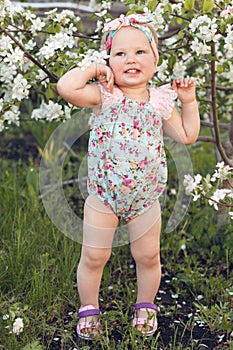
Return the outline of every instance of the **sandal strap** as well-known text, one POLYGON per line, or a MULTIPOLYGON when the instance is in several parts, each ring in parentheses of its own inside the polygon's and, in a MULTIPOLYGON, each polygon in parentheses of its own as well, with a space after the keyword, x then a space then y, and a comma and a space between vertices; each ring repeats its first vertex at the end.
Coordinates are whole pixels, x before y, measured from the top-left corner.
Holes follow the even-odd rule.
POLYGON ((138 303, 134 305, 134 311, 136 311, 143 308, 150 309, 152 309, 156 311, 157 312, 161 311, 160 310, 160 308, 156 305, 152 303, 144 302, 140 303, 138 303))
POLYGON ((152 320, 153 319, 148 320, 147 318, 134 318, 133 321, 133 325, 134 327, 138 325, 145 325, 145 324, 151 327, 152 329, 156 327, 157 329, 157 320, 156 318, 152 320))
MULTIPOLYGON (((93 322, 81 322, 77 325, 77 329, 80 331, 84 330, 82 329, 92 328, 93 326, 93 322)), ((100 322, 99 320, 94 324, 96 325, 94 325, 96 329, 100 327, 100 322)))
POLYGON ((101 313, 102 312, 98 309, 95 309, 93 305, 87 305, 85 306, 80 308, 78 314, 78 318, 82 318, 90 316, 100 315, 101 313))

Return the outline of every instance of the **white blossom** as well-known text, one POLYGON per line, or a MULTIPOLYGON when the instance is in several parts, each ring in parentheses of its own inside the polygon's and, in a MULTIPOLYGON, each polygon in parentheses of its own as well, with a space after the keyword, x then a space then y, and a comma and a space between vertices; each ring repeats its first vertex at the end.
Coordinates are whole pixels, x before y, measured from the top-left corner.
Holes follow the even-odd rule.
POLYGON ((184 76, 185 76, 186 70, 186 65, 185 67, 184 62, 176 62, 175 66, 174 64, 173 73, 173 77, 176 78, 180 78, 184 76))
POLYGON ((0 47, 0 54, 1 56, 5 56, 8 50, 12 50, 12 46, 13 42, 8 36, 4 35, 1 36, 0 47))
POLYGON ((219 201, 224 200, 227 194, 228 194, 232 191, 228 189, 217 189, 211 197, 209 201, 209 204, 214 206, 215 209, 218 210, 218 207, 219 201))
POLYGON ((13 69, 19 66, 19 67, 23 65, 24 61, 24 52, 18 47, 17 46, 14 50, 10 50, 7 54, 3 61, 7 64, 9 64, 13 69))
POLYGON ((163 16, 164 10, 164 5, 166 5, 166 3, 162 3, 164 4, 158 4, 157 8, 156 6, 156 11, 152 13, 153 17, 153 25, 156 31, 166 30, 167 29, 167 25, 165 21, 164 20, 163 16))
POLYGON ((40 69, 35 77, 37 81, 38 81, 46 88, 49 82, 49 78, 48 78, 46 73, 42 70, 40 69))
POLYGON ((21 4, 13 4, 11 1, 7 0, 2 0, 0 4, 0 18, 6 16, 8 13, 11 17, 16 13, 20 13, 24 10, 23 9, 20 5, 21 4))
POLYGON ((197 56, 209 54, 210 52, 210 47, 204 43, 200 42, 197 37, 195 37, 190 47, 192 51, 196 53, 197 56))
POLYGON ((14 106, 11 108, 12 109, 7 111, 3 114, 4 120, 5 121, 10 125, 11 124, 17 124, 15 125, 19 126, 19 113, 20 115, 19 108, 17 106, 14 106))
POLYGON ((233 15, 233 6, 227 6, 227 8, 220 13, 220 16, 223 17, 228 17, 233 15))
POLYGON ((36 45, 37 45, 35 41, 31 40, 30 40, 26 43, 25 44, 25 49, 28 51, 33 50, 36 45))
POLYGON ((12 94, 12 99, 16 99, 20 101, 25 98, 28 97, 31 86, 27 81, 21 74, 18 74, 15 79, 13 83, 12 94))
POLYGON ((233 53, 233 25, 228 24, 227 29, 227 35, 225 39, 225 45, 224 47, 226 51, 227 57, 229 57, 231 60, 233 53))
POLYGON ((22 332, 23 332, 23 326, 24 328, 23 319, 19 317, 17 318, 16 318, 13 324, 13 333, 17 334, 17 335, 22 332))
POLYGON ((4 122, 1 118, 0 120, 0 131, 1 133, 4 129, 4 122))
POLYGON ((2 111, 3 107, 3 100, 4 99, 0 98, 0 113, 2 111))
POLYGON ((70 119, 70 110, 69 110, 66 108, 64 113, 62 106, 57 103, 54 103, 51 99, 47 105, 45 102, 42 102, 41 106, 38 108, 33 110, 31 117, 32 119, 39 120, 44 120, 49 121, 58 120, 63 117, 64 118, 65 116, 65 119, 70 119))
POLYGON ((233 173, 232 172, 233 168, 228 165, 225 165, 224 162, 218 162, 216 166, 215 172, 214 173, 212 177, 211 176, 211 181, 214 182, 218 179, 223 180, 227 179, 229 174, 233 173))
POLYGON ((55 36, 50 36, 46 41, 43 47, 39 50, 39 54, 40 56, 44 56, 47 59, 51 58, 54 54, 56 50, 63 50, 68 47, 69 48, 73 48, 74 44, 75 46, 75 42, 74 38, 66 33, 61 32, 54 35, 55 36))
POLYGON ((23 13, 24 16, 27 21, 29 21, 27 20, 31 21, 36 18, 36 15, 29 10, 27 10, 25 9, 23 13))
POLYGON ((167 60, 163 60, 161 66, 160 64, 157 68, 157 75, 160 80, 165 80, 167 78, 168 70, 168 64, 167 60))
POLYGON ((187 192, 190 193, 192 193, 197 187, 200 183, 202 179, 202 176, 199 174, 195 175, 194 178, 189 174, 188 174, 184 176, 184 182, 183 182, 187 192))
POLYGON ((31 28, 31 32, 34 34, 35 34, 40 31, 41 31, 44 26, 45 26, 45 22, 42 21, 40 17, 36 17, 38 18, 32 20, 31 28))
POLYGON ((89 50, 88 50, 86 54, 81 55, 81 57, 83 57, 82 61, 78 63, 78 67, 80 67, 83 71, 88 67, 94 62, 97 63, 106 64, 106 60, 109 56, 107 54, 106 50, 98 51, 91 49, 89 50))

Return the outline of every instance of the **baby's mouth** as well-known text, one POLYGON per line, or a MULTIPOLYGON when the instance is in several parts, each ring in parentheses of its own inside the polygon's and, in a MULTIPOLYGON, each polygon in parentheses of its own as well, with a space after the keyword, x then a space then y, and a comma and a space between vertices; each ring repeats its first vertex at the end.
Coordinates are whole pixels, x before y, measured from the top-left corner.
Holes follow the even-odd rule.
POLYGON ((124 72, 126 73, 130 73, 133 74, 141 72, 137 69, 128 69, 124 72))

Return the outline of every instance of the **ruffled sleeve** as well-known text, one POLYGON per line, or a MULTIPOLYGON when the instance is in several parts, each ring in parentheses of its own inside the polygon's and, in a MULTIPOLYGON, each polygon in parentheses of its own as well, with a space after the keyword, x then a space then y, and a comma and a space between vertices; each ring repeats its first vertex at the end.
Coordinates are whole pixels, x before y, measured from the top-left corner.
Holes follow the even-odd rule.
POLYGON ((98 85, 100 89, 102 97, 102 108, 100 109, 104 110, 118 101, 123 95, 120 89, 115 86, 114 85, 113 93, 109 93, 104 87, 101 83, 98 83, 98 85))
POLYGON ((158 88, 151 88, 150 91, 150 101, 153 106, 154 106, 155 110, 162 118, 166 120, 170 118, 173 109, 175 104, 174 101, 177 97, 176 93, 172 88, 170 84, 166 84, 158 88))

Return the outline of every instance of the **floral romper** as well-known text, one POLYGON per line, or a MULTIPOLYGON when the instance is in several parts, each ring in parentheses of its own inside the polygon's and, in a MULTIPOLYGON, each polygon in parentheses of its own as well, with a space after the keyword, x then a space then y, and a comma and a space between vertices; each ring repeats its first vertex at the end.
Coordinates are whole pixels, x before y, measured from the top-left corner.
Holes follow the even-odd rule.
POLYGON ((103 99, 101 111, 97 114, 92 115, 89 123, 91 128, 88 151, 88 190, 89 194, 94 195, 107 205, 109 205, 120 220, 125 223, 146 211, 159 197, 165 188, 167 180, 167 167, 163 139, 163 119, 168 119, 171 115, 174 105, 174 100, 177 96, 175 92, 169 84, 156 88, 149 88, 149 101, 140 103, 124 96, 121 91, 115 85, 113 95, 106 91, 103 86, 99 84, 103 99))

